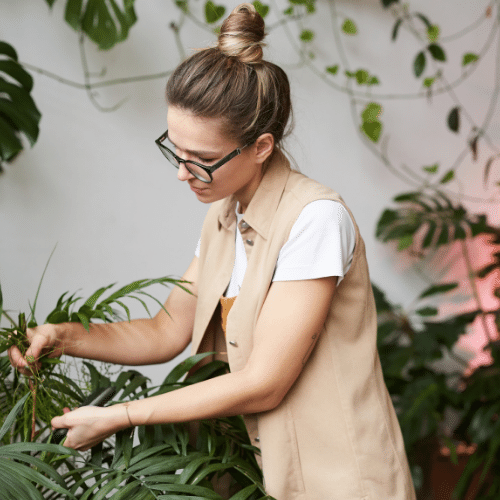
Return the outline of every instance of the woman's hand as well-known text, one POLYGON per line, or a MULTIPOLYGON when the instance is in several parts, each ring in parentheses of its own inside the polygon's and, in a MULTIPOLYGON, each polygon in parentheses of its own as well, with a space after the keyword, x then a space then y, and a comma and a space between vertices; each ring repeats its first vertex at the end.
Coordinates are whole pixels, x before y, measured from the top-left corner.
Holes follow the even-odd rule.
POLYGON ((40 357, 46 355, 51 358, 62 355, 62 350, 59 346, 58 332, 59 333, 58 325, 47 324, 34 328, 27 328, 26 335, 30 344, 24 356, 17 346, 13 345, 8 350, 8 355, 12 366, 23 374, 29 376, 41 368, 40 357))
POLYGON ((67 447, 81 451, 85 451, 96 445, 117 432, 130 426, 125 406, 121 404, 107 407, 85 406, 74 410, 64 409, 64 415, 60 416, 54 417, 51 422, 53 428, 68 428, 67 436, 63 444, 67 447))

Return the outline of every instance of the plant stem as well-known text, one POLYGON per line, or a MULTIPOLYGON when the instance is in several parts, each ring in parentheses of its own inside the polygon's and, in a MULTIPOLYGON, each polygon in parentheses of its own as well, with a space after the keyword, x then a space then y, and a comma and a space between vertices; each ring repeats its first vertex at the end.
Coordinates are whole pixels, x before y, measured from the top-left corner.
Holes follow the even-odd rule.
POLYGON ((32 414, 32 421, 31 438, 31 442, 34 442, 36 434, 36 405, 37 399, 36 401, 37 391, 37 386, 33 380, 30 380, 29 383, 30 390, 32 394, 33 401, 32 414))

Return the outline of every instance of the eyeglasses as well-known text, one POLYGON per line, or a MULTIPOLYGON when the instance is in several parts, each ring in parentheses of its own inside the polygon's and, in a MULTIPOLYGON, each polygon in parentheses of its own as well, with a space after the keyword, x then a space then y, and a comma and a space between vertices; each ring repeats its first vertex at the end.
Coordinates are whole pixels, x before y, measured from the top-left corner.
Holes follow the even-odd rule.
POLYGON ((211 183, 213 179, 212 174, 213 172, 235 157, 241 154, 241 150, 245 148, 248 144, 240 148, 237 148, 213 165, 209 166, 190 160, 185 160, 176 155, 170 148, 163 144, 164 141, 169 141, 169 145, 176 147, 168 140, 168 129, 162 136, 155 141, 160 150, 173 166, 177 168, 183 163, 188 171, 198 179, 203 182, 207 183, 211 183))

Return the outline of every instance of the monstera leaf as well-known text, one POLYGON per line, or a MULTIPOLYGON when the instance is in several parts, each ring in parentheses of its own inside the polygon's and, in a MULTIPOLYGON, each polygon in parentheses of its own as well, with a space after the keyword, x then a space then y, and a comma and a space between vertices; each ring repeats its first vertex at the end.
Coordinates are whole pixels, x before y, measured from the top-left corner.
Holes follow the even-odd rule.
POLYGON ((21 137, 23 134, 32 145, 36 142, 39 131, 38 125, 41 115, 30 95, 33 85, 33 79, 18 62, 17 54, 13 47, 5 42, 0 41, 0 170, 1 163, 11 161, 23 148, 21 137))
MULTIPOLYGON (((82 31, 103 50, 111 49, 115 44, 124 40, 127 38, 130 27, 135 23, 137 19, 134 9, 134 0, 67 0, 65 11, 65 19, 67 23, 77 31, 82 31)), ((56 0, 46 0, 50 7, 54 4, 56 0)))

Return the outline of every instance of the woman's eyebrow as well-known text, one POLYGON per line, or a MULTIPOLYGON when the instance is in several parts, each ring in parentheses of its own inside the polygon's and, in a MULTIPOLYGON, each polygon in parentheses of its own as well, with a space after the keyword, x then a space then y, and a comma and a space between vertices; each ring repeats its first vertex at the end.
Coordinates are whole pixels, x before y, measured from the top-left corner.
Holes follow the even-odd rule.
MULTIPOLYGON (((199 157, 214 156, 222 155, 221 154, 220 152, 210 151, 198 151, 180 148, 179 148, 188 153, 199 157)), ((167 133, 167 137, 170 142, 177 148, 178 147, 172 140, 168 135, 168 131, 167 133)))

